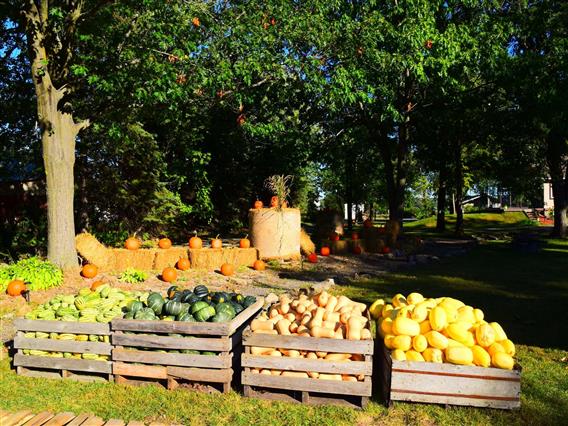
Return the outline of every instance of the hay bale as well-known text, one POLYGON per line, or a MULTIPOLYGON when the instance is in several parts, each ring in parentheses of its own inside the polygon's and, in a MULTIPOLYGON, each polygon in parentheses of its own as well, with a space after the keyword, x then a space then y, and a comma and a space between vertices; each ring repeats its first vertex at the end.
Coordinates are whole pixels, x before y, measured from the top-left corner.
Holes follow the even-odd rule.
POLYGON ((348 241, 345 240, 341 240, 335 241, 328 240, 324 243, 330 247, 330 249, 331 253, 335 255, 343 255, 349 253, 349 246, 348 241))
POLYGON ((353 252, 356 247, 360 247, 363 253, 364 252, 366 251, 365 247, 364 240, 359 239, 355 240, 349 239, 348 242, 350 252, 353 252))
POLYGON ((152 270, 154 266, 154 260, 156 255, 157 249, 145 249, 131 250, 121 248, 117 249, 110 249, 113 255, 114 261, 111 269, 118 272, 129 268, 133 268, 143 270, 152 270))
POLYGON ((174 267, 180 258, 189 258, 188 248, 179 246, 177 247, 172 247, 168 249, 157 249, 155 256, 154 261, 153 269, 160 271, 167 267, 174 267))
POLYGON ((247 266, 251 267, 258 258, 258 250, 252 247, 247 249, 239 248, 222 248, 222 263, 229 263, 235 265, 236 267, 243 266, 247 266))
POLYGON ((222 265, 223 261, 222 249, 206 248, 201 248, 199 249, 189 249, 189 257, 192 269, 202 269, 211 270, 218 269, 222 265))
POLYGON ((300 244, 301 254, 307 256, 313 253, 315 253, 316 249, 316 247, 309 235, 303 228, 301 228, 300 239, 300 244))
POLYGON ((253 209, 249 210, 249 232, 251 239, 252 246, 258 249, 260 257, 264 259, 297 259, 301 258, 300 249, 301 221, 301 214, 299 209, 287 208, 281 210, 262 208, 264 209, 253 209))
POLYGON ((112 269, 114 266, 114 261, 112 251, 100 242, 98 241, 96 237, 89 233, 82 233, 75 236, 76 249, 80 256, 87 260, 90 263, 94 264, 102 271, 112 269))

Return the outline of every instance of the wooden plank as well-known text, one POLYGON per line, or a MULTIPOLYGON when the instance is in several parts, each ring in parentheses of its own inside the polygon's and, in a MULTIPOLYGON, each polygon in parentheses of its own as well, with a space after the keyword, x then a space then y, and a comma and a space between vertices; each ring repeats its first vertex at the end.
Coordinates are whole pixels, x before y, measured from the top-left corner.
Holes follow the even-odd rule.
POLYGON ((9 415, 2 419, 2 426, 15 426, 22 423, 27 421, 35 415, 29 410, 23 410, 13 413, 9 414, 9 415))
POLYGON ((129 426, 145 426, 143 422, 137 421, 131 421, 126 425, 129 426))
POLYGON ((43 339, 33 338, 26 338, 21 336, 17 336, 14 340, 14 347, 21 349, 34 349, 61 352, 86 353, 90 353, 102 355, 110 355, 112 347, 109 343, 97 342, 88 342, 69 340, 43 339))
POLYGON ((215 338, 205 338, 191 337, 183 338, 167 336, 139 335, 129 334, 112 334, 112 344, 120 346, 167 349, 185 349, 209 351, 227 352, 231 350, 231 342, 227 337, 215 338))
MULTIPOLYGON (((392 360, 392 368, 393 372, 414 372, 418 374, 437 375, 442 375, 466 378, 480 378, 496 380, 515 381, 520 382, 521 370, 507 370, 495 368, 487 368, 475 366, 466 366, 443 363, 413 362, 407 361, 396 361, 392 360)), ((389 358, 391 354, 387 354, 389 358)))
POLYGON ((28 368, 21 366, 17 366, 18 372, 17 374, 28 377, 43 378, 50 378, 61 379, 62 375, 60 370, 51 370, 47 371, 45 370, 39 370, 32 368, 28 368))
POLYGON ((28 331, 54 332, 80 334, 110 335, 110 327, 109 323, 99 323, 77 322, 58 321, 38 320, 32 320, 21 318, 17 318, 14 322, 14 326, 17 330, 28 331))
POLYGON ((153 321, 133 320, 115 319, 110 322, 112 330, 158 333, 174 333, 185 334, 206 335, 227 336, 229 329, 229 323, 193 322, 169 321, 153 321))
POLYGON ((195 368, 167 367, 167 374, 177 378, 200 382, 227 383, 232 381, 233 371, 232 369, 213 370, 211 369, 195 368))
POLYGON ((271 335, 258 333, 253 333, 248 327, 243 333, 243 345, 302 350, 342 353, 363 354, 373 354, 373 340, 346 340, 326 338, 320 338, 297 336, 293 336, 271 335))
POLYGON ((109 374, 112 373, 111 363, 106 361, 97 361, 93 360, 58 358, 38 356, 32 356, 17 354, 15 354, 13 362, 15 366, 20 366, 41 368, 61 370, 69 370, 95 372, 105 373, 109 374))
POLYGON ((365 382, 357 382, 335 381, 306 378, 301 378, 278 376, 272 376, 255 373, 251 373, 243 372, 242 379, 242 383, 248 385, 290 390, 318 392, 323 393, 363 396, 371 396, 371 383, 365 382))
POLYGON ((65 426, 79 426, 87 419, 92 415, 84 413, 79 415, 69 423, 65 426))
POLYGON ((70 422, 70 421, 76 417, 73 412, 64 412, 58 414, 42 426, 63 426, 70 422))
POLYGON ((152 364, 180 366, 202 367, 211 368, 230 368, 232 364, 232 354, 208 355, 194 355, 188 354, 166 353, 132 350, 114 349, 112 355, 113 361, 122 361, 152 364))
POLYGON ((241 357, 241 364, 243 367, 264 368, 291 371, 312 371, 324 373, 351 374, 355 374, 372 375, 372 362, 354 361, 338 362, 316 359, 294 358, 286 357, 256 356, 244 354, 241 357))
POLYGON ((25 426, 41 426, 53 417, 54 417, 54 414, 47 411, 44 411, 39 413, 33 417, 25 423, 22 424, 25 426))
POLYGON ((125 422, 121 420, 117 419, 110 419, 103 425, 106 426, 125 426, 125 422))
POLYGON ((407 401, 439 404, 456 405, 480 407, 485 407, 505 409, 511 409, 520 408, 520 399, 514 400, 503 400, 494 398, 490 399, 474 396, 459 396, 437 392, 405 393, 397 392, 393 389, 391 392, 391 400, 402 401, 407 401))
POLYGON ((90 416, 80 425, 83 426, 101 426, 105 423, 103 419, 99 417, 92 415, 94 416, 90 416))
POLYGON ((264 297, 257 297, 257 301, 253 304, 242 311, 229 323, 229 330, 228 334, 229 336, 239 329, 242 325, 262 308, 264 304, 264 297))
POLYGON ((168 376, 166 367, 162 366, 136 365, 119 362, 115 362, 113 365, 113 374, 117 375, 126 376, 140 377, 162 379, 167 379, 168 376))

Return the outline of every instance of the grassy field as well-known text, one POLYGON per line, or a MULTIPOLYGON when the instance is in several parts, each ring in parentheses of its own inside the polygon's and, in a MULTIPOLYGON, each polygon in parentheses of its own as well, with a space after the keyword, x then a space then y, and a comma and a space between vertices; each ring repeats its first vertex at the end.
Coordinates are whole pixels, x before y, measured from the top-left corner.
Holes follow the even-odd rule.
POLYGON ((7 355, 0 363, 0 394, 11 396, 0 399, 0 407, 9 410, 31 409, 37 412, 44 410, 83 412, 93 412, 106 419, 114 417, 130 420, 158 420, 193 425, 246 425, 311 424, 315 425, 440 424, 563 424, 568 410, 568 342, 566 330, 568 317, 568 241, 550 240, 543 251, 536 255, 517 252, 506 243, 494 242, 481 245, 466 256, 452 258, 405 273, 387 274, 379 279, 355 282, 335 290, 368 303, 379 297, 389 297, 399 292, 406 294, 412 291, 420 291, 426 296, 450 295, 484 310, 487 318, 501 322, 507 333, 518 346, 518 360, 523 367, 522 390, 522 409, 512 412, 496 410, 399 403, 388 409, 375 400, 363 411, 334 407, 310 407, 242 398, 237 392, 226 395, 208 395, 180 390, 168 391, 154 387, 131 388, 112 384, 86 384, 63 381, 17 377, 11 369, 7 355))

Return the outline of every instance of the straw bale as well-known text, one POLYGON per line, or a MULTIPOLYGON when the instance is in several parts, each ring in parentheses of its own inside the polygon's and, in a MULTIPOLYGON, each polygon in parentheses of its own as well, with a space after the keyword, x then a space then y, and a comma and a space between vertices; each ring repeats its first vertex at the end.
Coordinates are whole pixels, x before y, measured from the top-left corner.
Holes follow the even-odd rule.
POLYGON ((202 269, 211 270, 218 269, 222 265, 223 261, 223 256, 221 248, 207 248, 193 249, 189 248, 189 257, 192 269, 202 269))
POLYGON ((120 248, 116 248, 112 250, 114 261, 112 269, 116 271, 122 271, 128 268, 133 268, 143 270, 152 270, 154 266, 154 260, 156 255, 157 249, 145 249, 131 250, 120 248))
POLYGON ((153 269, 160 271, 167 267, 174 267, 180 258, 189 258, 188 248, 180 246, 175 246, 168 249, 157 249, 155 256, 154 261, 153 269))
POLYGON ((114 265, 113 255, 110 249, 98 241, 96 237, 89 233, 82 233, 75 236, 76 249, 79 254, 90 263, 94 264, 102 271, 112 269, 114 265))
POLYGON ((346 254, 349 252, 349 248, 348 241, 344 240, 332 241, 328 240, 327 242, 329 245, 331 253, 337 255, 341 255, 346 254))
POLYGON ((316 249, 316 247, 309 235, 302 227, 300 237, 300 243, 301 253, 306 256, 311 255, 309 254, 315 253, 316 249))

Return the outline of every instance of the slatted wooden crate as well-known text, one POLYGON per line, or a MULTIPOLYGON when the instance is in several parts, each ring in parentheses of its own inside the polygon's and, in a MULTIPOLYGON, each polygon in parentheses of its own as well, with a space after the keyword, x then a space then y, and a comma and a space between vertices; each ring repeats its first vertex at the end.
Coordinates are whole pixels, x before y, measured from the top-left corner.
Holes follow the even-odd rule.
POLYGON ((17 374, 40 377, 68 378, 91 381, 112 380, 112 369, 110 361, 81 359, 59 358, 44 356, 27 355, 23 354, 23 349, 31 349, 57 352, 86 353, 102 355, 111 355, 111 343, 84 341, 48 339, 40 338, 25 338, 25 332, 65 333, 91 335, 110 336, 110 325, 106 323, 90 323, 16 319, 14 324, 17 331, 14 341, 14 348, 18 350, 14 357, 14 364, 17 368, 17 374))
POLYGON ((372 394, 372 385, 373 357, 374 345, 373 340, 363 340, 359 341, 297 336, 288 336, 253 333, 248 326, 243 333, 244 352, 241 362, 243 368, 242 379, 245 396, 281 400, 311 404, 336 404, 364 408, 372 394), (364 356, 364 361, 337 362, 319 359, 261 356, 251 354, 251 347, 263 347, 315 352, 360 354, 364 356), (288 371, 315 372, 333 374, 364 375, 364 381, 354 382, 266 375, 252 372, 252 368, 288 371))
POLYGON ((259 297, 256 302, 244 310, 231 321, 225 323, 129 320, 118 319, 111 321, 113 350, 112 349, 113 371, 116 383, 136 384, 155 383, 164 385, 169 389, 177 387, 180 381, 201 385, 208 384, 219 387, 222 392, 230 392, 234 371, 239 361, 235 354, 240 353, 242 331, 253 317, 263 306, 263 299, 259 297), (191 350, 216 352, 216 355, 198 355, 179 353, 166 353, 150 350, 191 350), (171 334, 179 334, 185 337, 169 336, 171 334))
POLYGON ((520 408, 520 393, 521 369, 517 366, 513 371, 494 368, 423 362, 394 361, 382 342, 378 342, 376 351, 379 370, 380 387, 385 401, 388 405, 393 401, 404 401, 508 409, 520 408))

